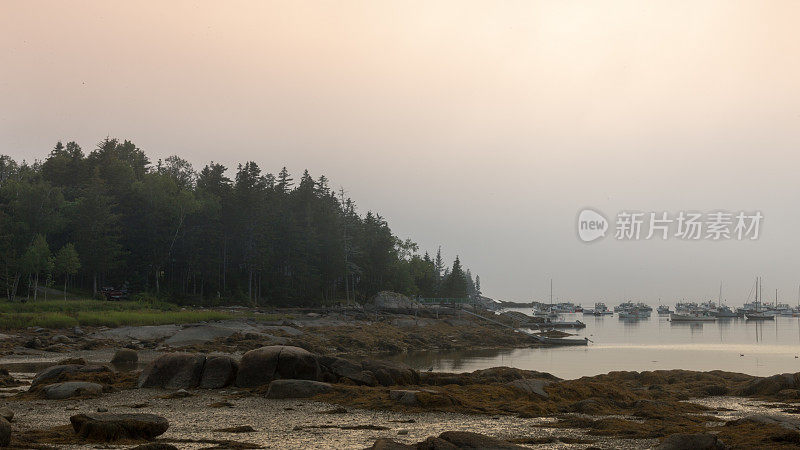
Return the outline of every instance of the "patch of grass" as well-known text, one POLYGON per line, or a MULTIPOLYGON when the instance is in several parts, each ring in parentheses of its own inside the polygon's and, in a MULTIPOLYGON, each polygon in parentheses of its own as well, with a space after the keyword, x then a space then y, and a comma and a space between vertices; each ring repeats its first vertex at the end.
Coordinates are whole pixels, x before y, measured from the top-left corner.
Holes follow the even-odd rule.
POLYGON ((134 311, 110 311, 100 312, 90 311, 78 312, 76 316, 77 320, 81 325, 94 326, 104 326, 113 327, 139 325, 154 325, 179 324, 230 319, 237 318, 234 314, 216 311, 196 310, 174 311, 146 310, 136 310, 134 311))
POLYGON ((272 314, 263 314, 245 310, 239 311, 226 311, 199 309, 182 309, 178 306, 170 303, 149 300, 129 301, 111 301, 85 299, 81 300, 52 300, 21 303, 0 302, 0 329, 5 330, 39 327, 55 329, 79 326, 106 326, 110 327, 148 325, 180 324, 231 319, 248 319, 260 321, 270 321, 279 320, 288 316, 272 314))
POLYGON ((48 313, 26 313, 0 314, 0 329, 6 330, 15 329, 20 329, 29 327, 33 327, 54 328, 52 329, 73 327, 79 324, 77 319, 66 314, 54 312, 48 313))
POLYGON ((178 310, 178 306, 170 303, 155 301, 110 301, 89 299, 75 300, 45 300, 29 301, 25 303, 17 302, 0 302, 0 313, 39 313, 56 312, 72 314, 79 312, 94 311, 94 312, 111 311, 124 311, 148 309, 163 311, 171 311, 178 310))

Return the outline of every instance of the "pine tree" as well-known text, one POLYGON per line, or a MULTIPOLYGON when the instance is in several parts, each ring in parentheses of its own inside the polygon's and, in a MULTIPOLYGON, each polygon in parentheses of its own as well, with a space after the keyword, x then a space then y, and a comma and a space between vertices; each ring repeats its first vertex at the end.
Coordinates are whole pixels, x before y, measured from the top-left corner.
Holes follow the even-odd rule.
POLYGON ((456 256, 451 270, 443 284, 443 288, 445 297, 454 298, 463 298, 467 296, 467 281, 458 256, 456 256))
POLYGON ((279 173, 277 180, 277 188, 281 193, 286 194, 290 191, 293 184, 293 180, 290 176, 285 165, 279 173))

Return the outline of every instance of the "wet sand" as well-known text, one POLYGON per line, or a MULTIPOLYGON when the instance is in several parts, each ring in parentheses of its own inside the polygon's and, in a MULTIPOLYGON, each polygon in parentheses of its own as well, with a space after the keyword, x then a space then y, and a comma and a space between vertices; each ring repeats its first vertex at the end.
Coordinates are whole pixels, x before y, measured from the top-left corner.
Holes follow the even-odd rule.
MULTIPOLYGON (((208 447, 209 442, 181 442, 181 440, 210 441, 230 440, 255 444, 264 448, 320 448, 362 449, 372 445, 375 440, 382 437, 408 443, 417 442, 445 431, 461 430, 476 432, 500 438, 544 438, 552 436, 587 439, 599 448, 640 448, 652 446, 657 440, 623 440, 608 438, 588 437, 580 430, 541 428, 553 419, 542 418, 522 419, 511 416, 495 416, 448 413, 406 413, 348 408, 346 413, 330 413, 336 405, 307 400, 275 400, 258 397, 228 398, 235 390, 207 391, 193 391, 193 396, 180 399, 159 398, 170 392, 158 389, 137 389, 106 394, 98 398, 75 400, 51 400, 11 401, 7 403, 15 412, 14 426, 17 430, 42 428, 46 423, 55 426, 69 424, 69 416, 80 413, 91 413, 102 407, 113 413, 146 412, 167 417, 171 427, 157 441, 175 443, 180 448, 194 449, 208 447), (246 433, 232 433, 213 431, 219 428, 249 425, 257 431, 246 433), (332 427, 372 425, 388 428, 384 430, 341 429, 332 427), (213 408, 207 405, 222 401, 230 402, 233 406, 213 408), (131 406, 147 402, 148 406, 137 408, 131 406)), ((586 444, 553 443, 540 445, 535 448, 586 448, 586 444)), ((95 448, 97 443, 66 447, 62 448, 95 448)), ((131 445, 113 446, 108 448, 125 448, 131 445)))

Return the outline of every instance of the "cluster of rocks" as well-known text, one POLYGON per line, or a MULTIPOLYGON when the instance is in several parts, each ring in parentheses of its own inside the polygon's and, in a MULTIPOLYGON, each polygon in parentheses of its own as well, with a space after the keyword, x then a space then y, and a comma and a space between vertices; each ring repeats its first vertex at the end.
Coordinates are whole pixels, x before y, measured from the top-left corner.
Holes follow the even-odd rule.
POLYGON ((46 399, 63 399, 80 396, 99 396, 103 391, 108 389, 106 385, 93 381, 84 381, 88 379, 109 380, 114 376, 114 370, 104 365, 72 364, 59 364, 45 369, 37 374, 32 380, 29 392, 42 392, 46 399))
POLYGON ((331 383, 345 383, 370 386, 389 386, 419 383, 419 374, 405 365, 380 361, 369 360, 358 363, 341 358, 317 355, 299 347, 276 345, 259 348, 245 353, 239 361, 227 355, 207 355, 192 353, 172 353, 161 355, 140 375, 138 387, 156 387, 170 389, 188 389, 192 388, 215 389, 233 386, 244 388, 270 387, 266 397, 273 398, 308 397, 332 390, 331 383))

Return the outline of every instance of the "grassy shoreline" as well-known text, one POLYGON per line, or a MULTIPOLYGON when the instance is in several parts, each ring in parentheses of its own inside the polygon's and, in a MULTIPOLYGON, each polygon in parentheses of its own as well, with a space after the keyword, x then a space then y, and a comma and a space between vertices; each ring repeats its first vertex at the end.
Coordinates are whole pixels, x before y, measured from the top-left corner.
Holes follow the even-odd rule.
POLYGON ((242 319, 275 320, 279 316, 267 315, 258 315, 248 312, 230 312, 215 310, 181 308, 173 304, 162 302, 124 301, 115 302, 85 299, 87 300, 52 300, 22 303, 0 303, 0 330, 10 330, 37 327, 54 329, 78 326, 106 326, 111 327, 128 326, 178 324, 233 319, 242 319))

